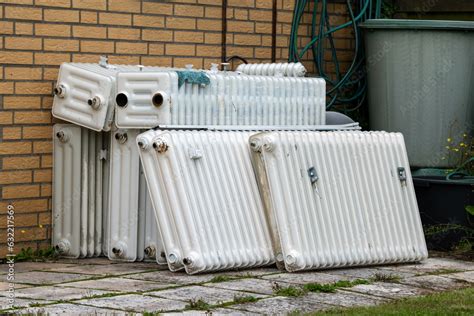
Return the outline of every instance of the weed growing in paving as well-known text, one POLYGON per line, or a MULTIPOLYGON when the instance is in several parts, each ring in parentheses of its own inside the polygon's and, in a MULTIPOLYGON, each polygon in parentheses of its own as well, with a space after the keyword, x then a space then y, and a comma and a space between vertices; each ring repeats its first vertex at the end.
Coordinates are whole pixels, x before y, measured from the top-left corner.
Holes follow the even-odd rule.
POLYGON ((275 282, 272 287, 273 287, 273 290, 274 294, 282 296, 292 297, 296 297, 301 296, 306 294, 306 292, 303 288, 299 287, 292 286, 284 287, 275 282))
POLYGON ((304 289, 309 292, 314 292, 333 293, 339 288, 348 288, 361 284, 369 284, 370 282, 369 280, 361 279, 357 279, 353 281, 348 281, 344 280, 338 281, 331 284, 309 283, 304 285, 304 289))
POLYGON ((463 272, 463 270, 455 269, 446 269, 442 268, 444 269, 439 269, 435 271, 427 273, 425 274, 428 275, 436 275, 449 274, 463 272))
POLYGON ((209 282, 211 283, 215 283, 226 282, 234 279, 233 277, 225 275, 220 275, 212 278, 209 282))
POLYGON ((401 279, 401 278, 399 275, 393 274, 375 273, 371 279, 372 281, 377 282, 397 283, 399 283, 401 279))
POLYGON ((54 249, 55 248, 50 247, 46 249, 42 249, 34 250, 29 247, 25 249, 23 247, 20 252, 15 256, 15 260, 16 262, 25 261, 43 261, 47 259, 55 258, 58 256, 54 249))
POLYGON ((330 284, 310 283, 306 284, 302 287, 288 286, 290 287, 282 287, 276 283, 273 285, 274 294, 282 296, 286 296, 293 297, 305 295, 308 292, 314 292, 333 293, 339 288, 349 288, 361 284, 369 284, 370 282, 369 280, 361 279, 357 279, 352 281, 341 280, 330 284))
POLYGON ((250 296, 235 296, 233 302, 235 304, 240 304, 256 302, 258 299, 256 297, 252 296, 248 295, 250 296))
POLYGON ((213 306, 201 299, 193 299, 188 302, 190 303, 185 306, 186 309, 199 310, 208 310, 213 306))

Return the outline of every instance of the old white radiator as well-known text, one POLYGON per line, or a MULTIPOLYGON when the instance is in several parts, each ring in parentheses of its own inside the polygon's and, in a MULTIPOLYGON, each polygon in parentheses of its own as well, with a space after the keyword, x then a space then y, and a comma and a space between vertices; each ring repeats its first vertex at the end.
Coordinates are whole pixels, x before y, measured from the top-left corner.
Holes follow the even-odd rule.
POLYGON ((178 75, 176 71, 143 71, 141 72, 121 72, 117 74, 116 117, 116 125, 121 128, 149 128, 159 126, 212 126, 216 125, 263 126, 312 126, 325 124, 325 80, 318 78, 297 78, 266 76, 255 76, 241 75, 231 72, 202 72, 211 79, 208 85, 186 83, 178 88, 178 75))
POLYGON ((54 90, 54 98, 52 110, 53 116, 72 123, 97 131, 106 131, 110 130, 113 119, 114 102, 116 87, 116 74, 120 71, 138 71, 141 69, 137 66, 132 66, 112 65, 105 63, 98 64, 78 63, 63 63, 60 68, 57 84, 54 90))
POLYGON ((189 274, 200 272, 269 265, 274 262, 269 229, 264 215, 262 203, 250 159, 250 151, 248 145, 249 132, 170 131, 156 131, 152 130, 139 135, 137 142, 151 198, 157 218, 169 267, 173 272, 184 267, 189 274))
POLYGON ((163 247, 148 193, 144 176, 140 166, 139 154, 135 142, 137 135, 141 132, 137 130, 123 130, 114 128, 110 138, 110 187, 108 193, 108 198, 110 202, 107 219, 107 239, 108 245, 106 253, 111 260, 126 261, 156 260, 159 264, 166 264, 166 258, 162 257, 163 247))
POLYGON ((80 127, 68 124, 54 124, 53 147, 53 245, 63 256, 73 258, 98 256, 102 253, 103 229, 103 208, 107 206, 107 201, 103 199, 104 184, 103 177, 104 151, 103 140, 103 134, 94 132, 80 127))
POLYGON ((304 77, 306 73, 306 69, 302 63, 298 62, 299 63, 258 63, 240 64, 235 71, 250 75, 280 76, 295 77, 304 77))
POLYGON ((139 216, 138 237, 139 241, 138 254, 146 261, 155 261, 161 265, 167 265, 166 257, 158 228, 155 214, 146 184, 145 176, 140 163, 139 193, 139 216))
POLYGON ((112 260, 134 261, 137 259, 138 233, 138 215, 139 193, 139 158, 136 146, 134 141, 139 133, 139 130, 116 130, 111 133, 110 168, 109 208, 108 215, 108 257, 112 260))
POLYGON ((267 213, 274 232, 275 243, 282 248, 277 250, 277 260, 291 271, 348 266, 417 261, 428 257, 404 142, 402 134, 379 132, 304 132, 271 132, 254 135, 250 140, 255 168, 261 187, 267 213))

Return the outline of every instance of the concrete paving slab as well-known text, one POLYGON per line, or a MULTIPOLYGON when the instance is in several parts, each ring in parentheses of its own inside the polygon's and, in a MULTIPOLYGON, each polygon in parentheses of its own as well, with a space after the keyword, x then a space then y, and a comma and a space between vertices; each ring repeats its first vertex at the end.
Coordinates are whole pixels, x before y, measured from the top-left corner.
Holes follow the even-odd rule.
MULTIPOLYGON (((3 292, 10 288, 10 283, 8 282, 0 282, 0 296, 4 296, 7 295, 3 292)), ((14 284, 14 288, 17 289, 30 287, 30 285, 20 284, 12 283, 14 284)))
POLYGON ((179 315, 204 315, 208 316, 213 315, 211 316, 224 315, 252 315, 251 313, 243 311, 239 311, 225 308, 221 308, 217 309, 211 309, 210 311, 192 310, 188 310, 176 312, 161 313, 164 315, 168 315, 169 316, 174 315, 178 316, 179 315))
POLYGON ((435 273, 439 271, 446 270, 459 270, 459 272, 463 271, 474 270, 474 262, 470 262, 445 258, 429 258, 419 263, 411 264, 390 265, 382 269, 390 269, 403 272, 408 272, 418 274, 435 273))
POLYGON ((401 298, 419 295, 425 295, 433 293, 433 291, 416 287, 401 284, 391 283, 376 282, 371 284, 363 284, 352 287, 346 290, 351 292, 355 292, 392 299, 399 299, 401 298))
POLYGON ((334 293, 308 293, 305 297, 312 301, 317 301, 329 305, 333 305, 339 307, 351 307, 355 306, 376 305, 390 301, 389 299, 378 297, 357 293, 339 290, 334 293))
POLYGON ((187 302, 192 300, 196 300, 201 299, 207 303, 213 305, 229 302, 231 302, 237 297, 249 296, 250 295, 256 298, 262 298, 266 296, 262 295, 256 294, 251 294, 232 290, 228 290, 209 287, 201 286, 190 286, 186 287, 146 293, 146 295, 149 295, 166 298, 174 300, 181 300, 187 302))
POLYGON ((21 298, 39 299, 46 300, 54 301, 65 300, 71 300, 75 299, 88 298, 95 295, 101 295, 109 292, 92 289, 82 288, 70 288, 55 286, 43 286, 41 287, 31 287, 29 288, 16 290, 15 293, 16 297, 21 298))
POLYGON ((68 258, 60 258, 47 260, 47 262, 53 263, 57 263, 80 264, 103 264, 105 265, 114 264, 118 262, 109 260, 107 257, 95 257, 93 258, 80 258, 76 259, 68 258))
POLYGON ((273 280, 255 279, 248 278, 246 279, 241 279, 224 282, 214 283, 210 283, 204 284, 205 286, 223 289, 226 289, 253 293, 271 295, 273 294, 273 287, 275 283, 273 280))
POLYGON ((416 275, 416 273, 412 273, 410 272, 393 270, 388 268, 382 269, 379 267, 357 267, 353 268, 349 268, 329 270, 326 272, 332 275, 340 275, 345 276, 351 279, 369 279, 373 277, 378 274, 397 276, 401 278, 411 277, 416 275))
POLYGON ((467 281, 461 280, 439 275, 422 275, 424 276, 419 276, 411 278, 401 280, 400 283, 413 286, 431 290, 438 291, 451 290, 463 288, 467 287, 471 284, 467 281))
POLYGON ((275 265, 270 267, 258 268, 252 269, 236 270, 232 270, 215 273, 213 274, 216 275, 225 275, 241 277, 259 277, 261 276, 275 274, 280 273, 283 271, 277 269, 275 265))
POLYGON ((103 309, 95 307, 86 306, 66 303, 60 303, 62 304, 57 304, 40 307, 29 308, 18 311, 18 314, 23 314, 32 315, 30 314, 39 315, 46 315, 50 316, 57 315, 105 315, 109 316, 114 315, 123 315, 123 312, 107 309, 103 309))
POLYGON ((152 272, 149 272, 131 275, 123 276, 126 278, 138 280, 144 280, 170 284, 179 285, 187 285, 208 282, 218 275, 214 274, 208 274, 188 275, 183 271, 178 272, 164 271, 156 271, 152 272))
POLYGON ((177 301, 161 298, 136 294, 129 294, 127 295, 123 295, 111 297, 100 298, 76 301, 75 303, 102 308, 112 308, 132 312, 150 312, 173 311, 177 311, 185 308, 186 303, 181 301, 177 301))
POLYGON ((342 280, 348 280, 353 278, 342 275, 334 275, 330 273, 333 271, 326 271, 327 273, 310 272, 292 273, 284 273, 262 276, 262 279, 265 279, 278 282, 282 282, 294 284, 298 284, 317 283, 324 284, 333 283, 342 280))
POLYGON ((444 275, 443 276, 460 280, 463 280, 472 283, 474 283, 474 271, 469 271, 465 272, 455 273, 444 275))
POLYGON ((132 274, 151 271, 157 271, 159 265, 140 265, 136 266, 133 264, 113 264, 107 265, 87 264, 83 263, 83 264, 74 265, 70 265, 65 267, 51 268, 50 271, 59 272, 72 273, 76 273, 94 275, 100 275, 104 276, 109 275, 121 275, 132 274))
POLYGON ((156 290, 173 286, 174 285, 168 284, 160 283, 141 280, 136 280, 117 277, 112 277, 103 279, 80 281, 76 282, 66 283, 58 285, 60 287, 69 287, 89 289, 93 289, 109 291, 130 292, 138 292, 156 290))
MULTIPOLYGON (((38 300, 15 298, 14 302, 13 307, 17 308, 24 307, 28 307, 32 304, 35 304, 40 303, 45 304, 50 303, 50 301, 38 300)), ((3 310, 12 308, 9 299, 6 297, 0 297, 0 311, 3 310)), ((4 315, 4 313, 0 312, 0 315, 4 315)))
MULTIPOLYGON (((15 262, 14 267, 15 273, 20 273, 34 271, 49 270, 55 268, 60 268, 69 267, 73 265, 69 263, 55 262, 15 262)), ((9 267, 8 264, 1 264, 0 267, 0 271, 7 273, 9 267)))
POLYGON ((60 273, 41 271, 31 271, 29 272, 19 273, 15 273, 15 283, 25 284, 46 285, 50 285, 79 280, 86 279, 92 277, 89 275, 78 274, 66 273, 60 273))
POLYGON ((256 313, 268 315, 281 315, 288 314, 292 312, 297 312, 306 313, 318 311, 333 307, 328 305, 315 301, 308 300, 303 297, 291 297, 293 298, 285 297, 272 297, 274 298, 263 299, 253 303, 248 304, 244 304, 234 305, 230 308, 234 309, 247 311, 252 313, 256 313))

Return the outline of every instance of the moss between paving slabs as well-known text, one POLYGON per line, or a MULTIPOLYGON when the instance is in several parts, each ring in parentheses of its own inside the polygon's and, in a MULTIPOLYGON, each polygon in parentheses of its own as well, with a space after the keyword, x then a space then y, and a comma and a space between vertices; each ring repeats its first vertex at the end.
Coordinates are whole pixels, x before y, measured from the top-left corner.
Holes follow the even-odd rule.
POLYGON ((382 305, 367 307, 362 307, 343 309, 334 309, 323 312, 312 313, 307 315, 384 315, 474 315, 474 287, 467 289, 438 293, 425 296, 405 299, 382 305))
POLYGON ((342 288, 349 288, 361 284, 367 284, 371 283, 371 280, 361 279, 357 279, 353 281, 349 281, 343 280, 328 284, 312 283, 305 284, 303 287, 295 286, 282 287, 277 283, 274 284, 274 294, 282 296, 293 297, 303 296, 309 292, 313 292, 334 293, 337 289, 342 288))

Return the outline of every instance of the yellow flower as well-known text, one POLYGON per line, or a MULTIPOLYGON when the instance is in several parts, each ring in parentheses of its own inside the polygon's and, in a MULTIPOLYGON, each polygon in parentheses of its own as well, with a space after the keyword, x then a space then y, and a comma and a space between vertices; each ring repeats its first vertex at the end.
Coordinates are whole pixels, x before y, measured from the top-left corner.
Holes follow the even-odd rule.
POLYGON ((452 140, 451 138, 447 138, 447 142, 449 143, 453 141, 452 140))
POLYGON ((450 149, 450 146, 446 146, 446 149, 450 149))
POLYGON ((460 144, 461 148, 462 147, 466 146, 462 141, 460 144))

